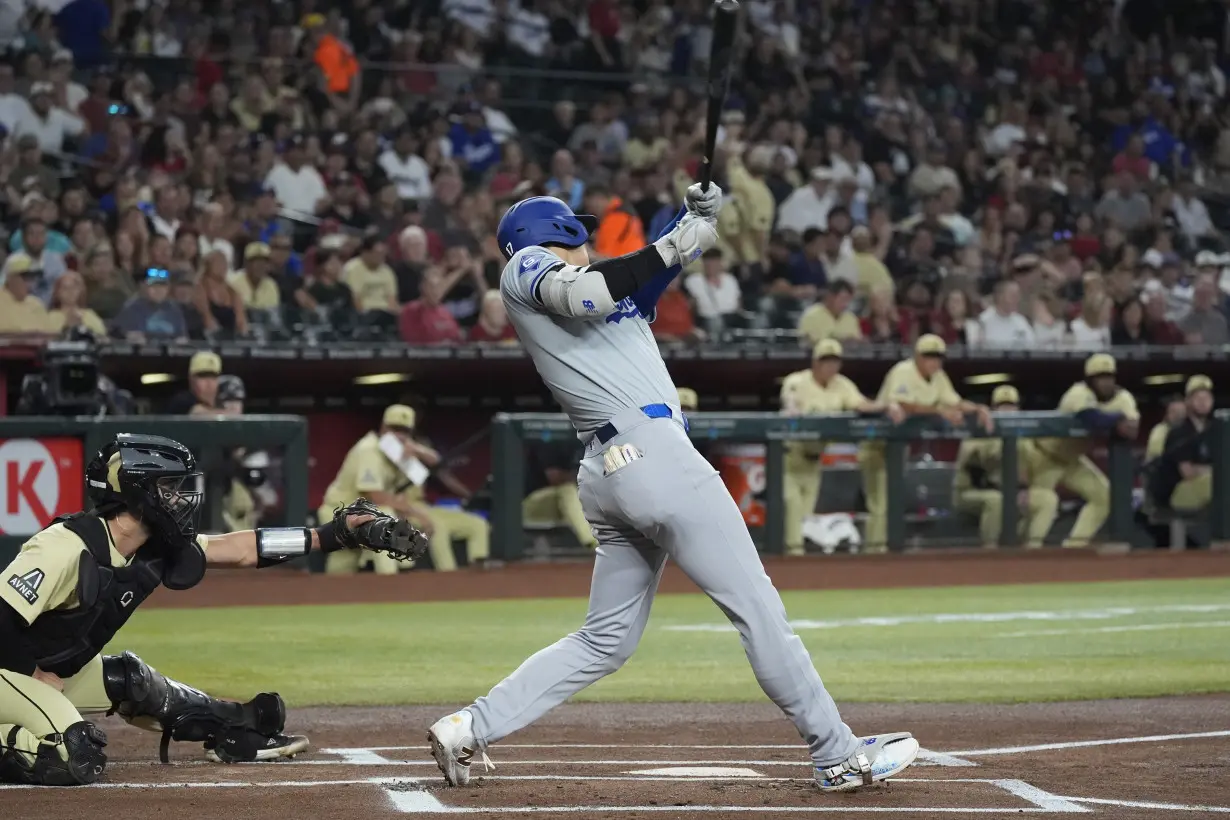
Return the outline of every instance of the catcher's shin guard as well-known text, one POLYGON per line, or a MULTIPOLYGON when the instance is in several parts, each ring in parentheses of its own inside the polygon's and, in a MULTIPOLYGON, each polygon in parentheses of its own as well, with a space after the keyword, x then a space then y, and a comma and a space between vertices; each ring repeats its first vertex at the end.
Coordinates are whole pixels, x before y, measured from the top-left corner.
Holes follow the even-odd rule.
POLYGON ((151 724, 163 734, 159 759, 169 763, 168 750, 170 740, 204 742, 207 748, 216 750, 225 762, 254 761, 261 741, 282 731, 285 721, 285 704, 277 693, 263 693, 242 704, 213 698, 198 690, 163 676, 130 651, 117 656, 103 656, 104 689, 112 705, 111 713, 117 713, 127 721, 136 725, 151 724))
POLYGON ((18 750, 14 746, 17 727, 13 727, 0 754, 0 783, 28 785, 61 786, 87 785, 96 782, 105 771, 107 758, 103 749, 107 744, 106 735, 91 722, 80 721, 68 727, 64 732, 42 738, 37 754, 32 755, 18 750), (65 751, 62 757, 60 752, 61 745, 65 751))

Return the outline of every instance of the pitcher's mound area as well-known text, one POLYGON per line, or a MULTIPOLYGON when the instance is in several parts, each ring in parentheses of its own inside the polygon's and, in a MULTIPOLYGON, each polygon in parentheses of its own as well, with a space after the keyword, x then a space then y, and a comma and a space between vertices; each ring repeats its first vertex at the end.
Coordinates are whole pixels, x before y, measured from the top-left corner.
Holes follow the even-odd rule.
POLYGON ((792 729, 770 705, 677 704, 585 704, 563 707, 529 730, 490 750, 497 769, 486 773, 476 764, 474 785, 465 789, 445 788, 424 741, 426 727, 445 710, 431 708, 315 709, 293 712, 287 728, 311 734, 315 749, 292 762, 226 766, 201 761, 196 746, 177 745, 172 766, 155 764, 157 737, 109 720, 111 763, 104 784, 78 789, 3 787, 4 816, 29 820, 104 816, 136 820, 290 820, 328 818, 395 820, 418 815, 454 814, 490 818, 536 817, 621 818, 957 817, 1013 818, 1037 814, 1084 814, 1113 819, 1230 817, 1230 697, 1217 697, 1008 706, 854 705, 844 711, 857 732, 912 730, 927 750, 902 779, 849 794, 822 795, 811 784, 811 767, 792 729))

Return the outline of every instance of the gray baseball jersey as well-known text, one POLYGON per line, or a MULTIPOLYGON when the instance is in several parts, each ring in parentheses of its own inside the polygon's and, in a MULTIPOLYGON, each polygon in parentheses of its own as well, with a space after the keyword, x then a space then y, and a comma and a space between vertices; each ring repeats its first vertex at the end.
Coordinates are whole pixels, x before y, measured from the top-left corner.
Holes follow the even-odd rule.
POLYGON ((599 316, 592 303, 581 304, 596 315, 574 319, 550 314, 534 294, 541 279, 563 263, 546 248, 530 247, 514 255, 502 274, 501 288, 509 316, 546 383, 573 422, 587 447, 578 474, 578 492, 583 511, 598 541, 587 616, 581 629, 527 659, 516 671, 469 707, 475 739, 483 748, 524 727, 593 682, 617 670, 631 656, 643 633, 668 556, 715 602, 737 628, 759 684, 796 726, 817 766, 824 767, 847 759, 861 743, 843 721, 802 643, 789 624, 782 601, 762 565, 740 511, 716 471, 691 444, 677 406, 677 394, 644 318, 629 298, 609 316, 599 316), (654 403, 671 405, 670 419, 640 410, 654 403), (608 425, 615 434, 585 435, 608 425), (607 461, 608 447, 622 456, 607 461))
POLYGON ((532 246, 515 253, 502 272, 500 289, 510 320, 544 381, 583 439, 623 409, 661 403, 677 404, 677 393, 647 322, 630 297, 622 300, 611 315, 599 318, 570 318, 549 313, 534 293, 537 285, 546 272, 565 263, 547 248, 532 246))

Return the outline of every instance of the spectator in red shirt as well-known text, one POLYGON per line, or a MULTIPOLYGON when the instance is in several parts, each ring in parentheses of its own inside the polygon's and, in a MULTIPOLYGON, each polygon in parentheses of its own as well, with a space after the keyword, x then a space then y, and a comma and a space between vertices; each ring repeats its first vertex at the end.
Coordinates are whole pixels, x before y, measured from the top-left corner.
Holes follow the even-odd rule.
POLYGON ((1123 151, 1116 155, 1112 162, 1112 168, 1115 173, 1129 173, 1141 182, 1147 182, 1151 179, 1152 163, 1144 154, 1144 145, 1143 138, 1138 134, 1134 134, 1129 139, 1123 151))
POLYGON ((514 343, 518 340, 515 330, 509 321, 499 290, 491 289, 484 294, 477 323, 469 330, 469 341, 474 342, 503 343, 514 343))
POLYGON ((461 343, 465 340, 462 331, 455 318, 443 304, 443 284, 439 277, 433 274, 424 277, 421 286, 421 297, 403 306, 399 319, 400 337, 407 343, 424 345, 461 343))

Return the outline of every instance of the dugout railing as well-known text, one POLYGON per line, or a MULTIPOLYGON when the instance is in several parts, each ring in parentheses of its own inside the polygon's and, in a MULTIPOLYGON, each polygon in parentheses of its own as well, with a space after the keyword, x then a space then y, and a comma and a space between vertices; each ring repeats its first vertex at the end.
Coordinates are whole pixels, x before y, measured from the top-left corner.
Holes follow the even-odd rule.
MULTIPOLYGON (((791 417, 762 413, 698 413, 689 415, 689 435, 694 441, 763 443, 765 447, 765 502, 766 516, 763 541, 765 552, 781 552, 784 546, 783 462, 786 441, 884 441, 886 446, 887 486, 887 537, 890 550, 901 550, 906 543, 906 457, 910 442, 987 436, 970 417, 964 426, 952 426, 937 418, 914 417, 896 426, 884 417, 848 413, 817 417, 791 417)), ((570 422, 560 414, 504 414, 498 414, 492 422, 492 553, 508 561, 520 558, 525 546, 522 525, 521 501, 524 496, 525 444, 532 442, 549 442, 576 437, 570 422)), ((996 431, 991 435, 1005 441, 1001 487, 1005 498, 1015 498, 1019 487, 1016 441, 1022 438, 1085 438, 1093 435, 1071 415, 1052 412, 995 413, 996 431)), ((1105 529, 1106 542, 1127 543, 1133 525, 1133 492, 1137 467, 1130 442, 1111 438, 1107 443, 1112 508, 1105 529)), ((1019 512, 1015 504, 1004 504, 1001 545, 1016 546, 1019 512)), ((1219 435, 1222 467, 1215 478, 1215 489, 1223 485, 1230 474, 1229 436, 1219 435)), ((1230 525, 1222 509, 1221 529, 1213 528, 1214 537, 1225 537, 1230 525)), ((1218 431, 1223 432, 1230 417, 1219 413, 1218 431)))
MULTIPOLYGON (((72 465, 48 465, 48 469, 58 466, 56 493, 67 491, 66 482, 76 481, 83 485, 85 467, 106 442, 119 433, 137 433, 169 437, 186 445, 196 454, 206 475, 207 497, 206 509, 213 514, 201 524, 204 531, 222 531, 219 506, 209 502, 216 499, 218 488, 210 486, 211 466, 224 452, 238 448, 253 450, 277 449, 282 456, 284 519, 289 524, 300 525, 308 518, 308 426, 305 417, 288 415, 249 415, 240 417, 226 417, 222 424, 216 416, 184 417, 154 416, 104 418, 10 417, 0 419, 0 448, 15 442, 40 442, 55 439, 80 440, 80 453, 64 456, 72 465)), ((0 534, 0 566, 8 562, 30 534, 0 534)), ((19 489, 9 485, 11 478, 5 464, 0 464, 0 503, 22 502, 9 497, 19 489)), ((13 463, 12 475, 21 473, 22 464, 13 463)))

